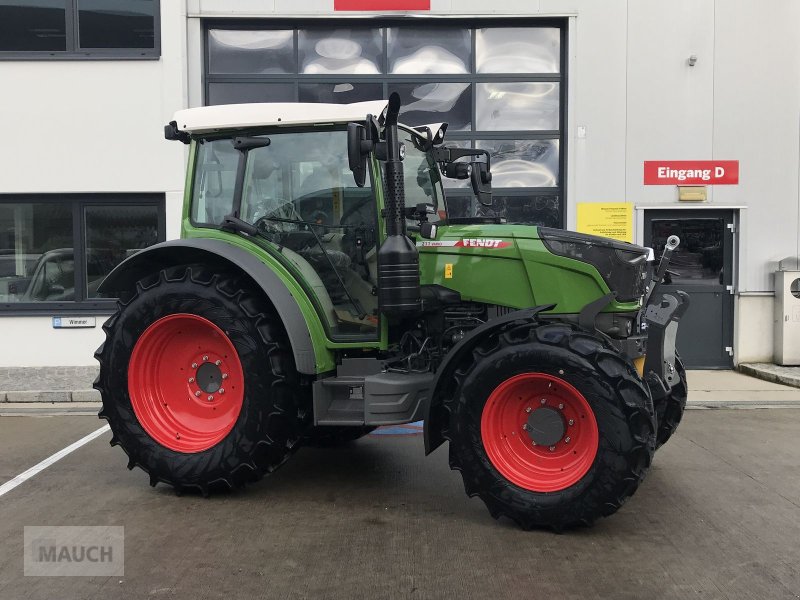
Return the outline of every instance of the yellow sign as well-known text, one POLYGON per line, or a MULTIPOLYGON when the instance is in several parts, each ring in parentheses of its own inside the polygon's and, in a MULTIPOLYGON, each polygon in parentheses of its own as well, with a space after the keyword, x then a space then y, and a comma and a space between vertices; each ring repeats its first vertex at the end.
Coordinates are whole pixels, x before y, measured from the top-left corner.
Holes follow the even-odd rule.
POLYGON ((629 203, 600 203, 586 202, 577 204, 577 231, 584 233, 606 237, 628 242, 633 242, 633 205, 629 203))
POLYGON ((447 263, 445 264, 445 268, 444 275, 445 279, 451 279, 453 276, 453 264, 451 263, 447 263))

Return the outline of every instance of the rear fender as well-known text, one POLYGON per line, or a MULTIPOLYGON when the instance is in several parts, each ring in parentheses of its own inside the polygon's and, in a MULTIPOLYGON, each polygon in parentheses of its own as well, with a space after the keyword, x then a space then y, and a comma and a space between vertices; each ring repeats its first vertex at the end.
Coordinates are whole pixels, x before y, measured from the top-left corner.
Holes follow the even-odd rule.
POLYGON ((449 352, 437 370, 429 403, 424 412, 424 438, 426 455, 437 449, 445 440, 442 431, 446 424, 447 416, 442 402, 443 394, 451 392, 448 387, 452 380, 455 371, 463 360, 468 356, 479 341, 489 335, 510 327, 528 323, 533 324, 537 322, 537 316, 540 312, 552 310, 556 305, 544 305, 516 311, 487 322, 471 331, 457 344, 449 352))
POLYGON ((135 289, 136 282, 165 268, 185 264, 197 263, 226 270, 237 270, 245 274, 259 287, 274 306, 287 332, 298 372, 311 375, 317 372, 317 363, 311 332, 303 312, 288 287, 275 271, 253 254, 226 242, 212 239, 181 239, 160 243, 138 252, 121 263, 105 278, 98 290, 101 294, 111 297, 122 297, 135 289))

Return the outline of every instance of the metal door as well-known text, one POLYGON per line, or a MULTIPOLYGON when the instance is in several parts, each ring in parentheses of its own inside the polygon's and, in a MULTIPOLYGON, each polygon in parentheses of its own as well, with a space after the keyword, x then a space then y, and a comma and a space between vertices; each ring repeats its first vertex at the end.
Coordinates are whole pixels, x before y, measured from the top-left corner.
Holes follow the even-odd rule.
POLYGON ((660 256, 669 235, 678 235, 682 243, 673 255, 670 270, 675 273, 668 277, 661 289, 667 293, 681 288, 690 295, 691 304, 680 325, 677 340, 677 348, 687 368, 712 369, 732 368, 733 314, 734 214, 728 210, 662 210, 650 209, 645 212, 644 227, 644 244, 654 249, 656 257, 660 256))

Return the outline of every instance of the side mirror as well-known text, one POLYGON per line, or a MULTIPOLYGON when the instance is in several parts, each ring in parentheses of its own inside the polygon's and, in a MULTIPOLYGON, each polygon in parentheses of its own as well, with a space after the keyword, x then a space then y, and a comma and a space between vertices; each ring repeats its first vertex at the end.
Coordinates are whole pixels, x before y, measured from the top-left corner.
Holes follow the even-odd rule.
POLYGON ((492 202, 492 196, 491 185, 492 175, 486 162, 473 162, 472 167, 471 178, 472 188, 480 203, 485 206, 491 206, 492 202))
POLYGON ((362 125, 355 123, 349 123, 347 131, 348 157, 349 167, 353 174, 355 182, 358 187, 364 187, 366 179, 367 163, 367 158, 368 152, 364 151, 366 139, 366 130, 362 125))

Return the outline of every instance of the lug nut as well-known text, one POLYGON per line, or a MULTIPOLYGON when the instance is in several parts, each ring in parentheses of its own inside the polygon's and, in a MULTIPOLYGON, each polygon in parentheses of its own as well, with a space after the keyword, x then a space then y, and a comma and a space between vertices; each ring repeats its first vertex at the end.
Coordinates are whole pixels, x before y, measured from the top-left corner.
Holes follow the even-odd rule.
POLYGON ((532 409, 530 408, 532 407, 526 407, 525 411, 526 413, 530 413, 532 409))
POLYGON ((536 446, 538 444, 534 441, 532 441, 532 446, 536 446))
POLYGON ((193 369, 197 369, 198 365, 196 362, 194 364, 193 362, 191 366, 193 369))
POLYGON ((204 362, 208 361, 208 356, 206 355, 203 356, 203 360, 204 362))
POLYGON ((540 402, 542 405, 546 404, 546 399, 544 398, 542 398, 540 402))
POLYGON ((228 378, 228 374, 223 372, 222 377, 223 380, 228 378))
POLYGON ((571 439, 568 435, 564 440, 566 444, 567 443, 570 443, 571 439))
POLYGON ((574 424, 574 419, 569 419, 568 424, 571 426, 575 425, 574 424))
POLYGON ((219 388, 218 393, 223 394, 224 394, 225 390, 224 388, 219 388))
POLYGON ((526 431, 530 428, 529 427, 527 423, 525 423, 522 425, 522 429, 526 431))
POLYGON ((564 375, 564 371, 563 369, 559 369, 558 373, 561 375, 564 375))
POLYGON ((189 383, 193 383, 195 381, 193 377, 190 377, 188 380, 189 383))
POLYGON ((555 446, 550 446, 549 449, 551 452, 555 451, 555 446))
POLYGON ((202 394, 201 393, 200 391, 196 391, 195 394, 196 397, 198 397, 202 394))
POLYGON ((558 406, 558 407, 561 411, 562 409, 563 411, 564 405, 563 403, 559 403, 558 406))
POLYGON ((176 439, 180 439, 180 434, 178 433, 175 434, 176 439))
POLYGON ((221 365, 221 360, 216 360, 215 363, 216 367, 217 366, 221 365))
POLYGON ((208 401, 213 401, 213 395, 209 395, 207 398, 208 401))

